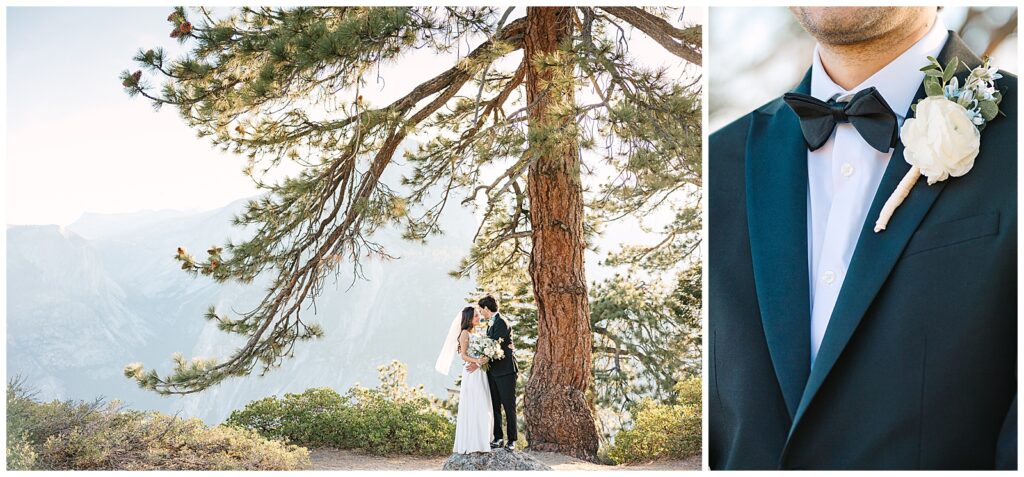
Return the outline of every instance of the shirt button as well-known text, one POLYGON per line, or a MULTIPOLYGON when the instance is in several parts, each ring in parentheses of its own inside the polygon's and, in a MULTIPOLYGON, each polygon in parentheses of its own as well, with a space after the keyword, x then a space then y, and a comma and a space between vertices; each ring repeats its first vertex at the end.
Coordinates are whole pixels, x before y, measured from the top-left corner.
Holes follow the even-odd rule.
POLYGON ((853 175, 854 169, 852 165, 848 163, 844 163, 841 167, 841 172, 844 177, 849 177, 853 175))
POLYGON ((832 284, 834 281, 836 277, 834 272, 832 271, 827 271, 822 274, 822 280, 827 284, 832 284))

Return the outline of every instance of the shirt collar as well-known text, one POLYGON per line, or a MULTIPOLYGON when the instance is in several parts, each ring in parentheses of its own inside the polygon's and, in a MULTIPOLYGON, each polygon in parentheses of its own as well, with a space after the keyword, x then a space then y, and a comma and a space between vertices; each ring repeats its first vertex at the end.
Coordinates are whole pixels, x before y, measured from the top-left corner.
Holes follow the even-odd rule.
POLYGON ((811 83, 811 95, 823 101, 827 101, 837 94, 841 96, 850 93, 854 93, 872 86, 876 88, 900 119, 904 118, 913 101, 925 75, 919 69, 927 64, 927 56, 937 57, 947 40, 948 32, 941 18, 937 18, 931 29, 926 35, 895 59, 851 90, 846 90, 833 82, 821 64, 819 52, 820 44, 814 47, 811 83))

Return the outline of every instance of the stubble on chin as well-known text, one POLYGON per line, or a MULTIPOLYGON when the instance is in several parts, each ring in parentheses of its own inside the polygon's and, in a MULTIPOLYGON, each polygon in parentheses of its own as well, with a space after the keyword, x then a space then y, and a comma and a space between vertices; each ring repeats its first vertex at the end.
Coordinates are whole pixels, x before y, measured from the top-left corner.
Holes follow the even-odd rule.
POLYGON ((900 27, 910 14, 902 10, 908 7, 789 7, 797 20, 807 32, 822 44, 840 46, 868 43, 884 37, 900 27))

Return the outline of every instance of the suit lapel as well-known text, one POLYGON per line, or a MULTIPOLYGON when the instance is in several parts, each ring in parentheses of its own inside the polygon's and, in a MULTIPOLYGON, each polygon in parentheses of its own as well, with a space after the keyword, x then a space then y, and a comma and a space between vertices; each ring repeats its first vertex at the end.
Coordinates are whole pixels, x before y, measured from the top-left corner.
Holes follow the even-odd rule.
MULTIPOLYGON (((903 203, 896 209, 886 229, 878 234, 873 231, 874 223, 884 203, 910 168, 904 157, 904 149, 901 141, 895 149, 884 173, 856 246, 845 281, 838 297, 806 387, 803 392, 790 433, 791 438, 803 415, 843 351, 864 315, 891 272, 909 240, 945 186, 945 181, 928 186, 924 176, 917 182, 903 203)), ((957 72, 962 84, 969 69, 982 63, 954 33, 950 32, 949 39, 937 59, 944 65, 955 56, 961 60, 961 69, 957 72)), ((918 90, 914 103, 925 96, 923 85, 918 90)), ((912 117, 914 111, 908 111, 906 117, 912 117)), ((922 66, 928 60, 922 58, 922 66)))
MULTIPOLYGON (((795 413, 808 376, 810 364, 810 313, 807 236, 807 150, 795 112, 778 100, 766 109, 754 112, 746 152, 746 192, 749 235, 755 283, 762 323, 773 366, 791 418, 795 413)), ((810 89, 810 71, 795 91, 805 93, 810 89)))

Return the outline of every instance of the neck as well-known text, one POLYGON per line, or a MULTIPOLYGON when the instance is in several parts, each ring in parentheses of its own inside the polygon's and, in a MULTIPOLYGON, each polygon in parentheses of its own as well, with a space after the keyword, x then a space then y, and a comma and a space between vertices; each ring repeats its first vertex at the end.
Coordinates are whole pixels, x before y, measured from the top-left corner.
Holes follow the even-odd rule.
POLYGON ((867 41, 846 45, 832 45, 820 43, 819 50, 822 65, 832 81, 846 90, 850 90, 859 85, 902 54, 927 34, 937 19, 934 15, 923 21, 905 28, 897 28, 887 34, 867 41))

